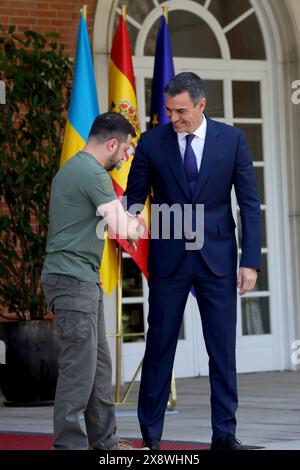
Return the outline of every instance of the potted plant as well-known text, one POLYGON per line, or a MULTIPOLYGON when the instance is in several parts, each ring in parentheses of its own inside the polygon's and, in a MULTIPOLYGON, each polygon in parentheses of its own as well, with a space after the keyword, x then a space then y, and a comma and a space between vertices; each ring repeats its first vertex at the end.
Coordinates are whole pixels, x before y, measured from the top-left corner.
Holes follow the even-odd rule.
POLYGON ((0 252, 0 339, 5 345, 5 358, 0 365, 0 387, 8 403, 12 402, 24 404, 46 400, 53 400, 57 375, 58 346, 41 287, 40 278, 45 252, 45 246, 47 234, 49 197, 52 178, 58 169, 67 104, 69 99, 72 64, 63 51, 63 45, 56 42, 54 33, 45 35, 29 30, 21 37, 16 36, 14 27, 10 27, 6 34, 0 25, 0 78, 6 85, 6 103, 0 105, 0 252))

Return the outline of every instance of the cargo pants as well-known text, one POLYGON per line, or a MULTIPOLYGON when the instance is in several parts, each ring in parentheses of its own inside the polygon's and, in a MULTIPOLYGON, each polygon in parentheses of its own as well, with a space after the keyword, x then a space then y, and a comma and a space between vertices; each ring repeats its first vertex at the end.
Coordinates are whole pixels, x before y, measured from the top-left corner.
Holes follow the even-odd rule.
POLYGON ((105 332, 103 305, 103 292, 101 286, 97 283, 81 281, 71 276, 59 274, 42 274, 42 285, 49 308, 55 313, 56 328, 60 343, 59 370, 54 407, 54 443, 53 448, 59 450, 86 450, 89 445, 97 449, 109 449, 119 441, 116 432, 116 422, 114 405, 111 399, 112 374, 111 359, 105 332), (83 414, 86 431, 80 422, 83 414))

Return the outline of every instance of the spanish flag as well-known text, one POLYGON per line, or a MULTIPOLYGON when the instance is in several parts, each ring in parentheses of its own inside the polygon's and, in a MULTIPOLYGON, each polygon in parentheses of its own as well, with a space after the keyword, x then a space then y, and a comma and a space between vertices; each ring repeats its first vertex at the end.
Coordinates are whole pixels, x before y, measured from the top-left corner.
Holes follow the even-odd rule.
POLYGON ((60 164, 62 165, 70 158, 83 148, 87 140, 93 122, 99 113, 98 103, 92 58, 86 21, 81 13, 77 36, 77 44, 74 75, 72 91, 62 150, 60 164))
MULTIPOLYGON (((137 137, 133 140, 132 145, 127 154, 126 161, 122 163, 120 167, 115 169, 111 172, 111 176, 116 194, 121 198, 126 188, 127 180, 137 141, 141 134, 138 113, 135 84, 132 61, 132 54, 129 37, 125 21, 122 15, 120 15, 119 23, 113 40, 109 68, 109 110, 121 113, 134 127, 137 137)), ((117 239, 118 243, 129 253, 140 269, 147 278, 148 239, 147 235, 138 241, 137 251, 129 250, 127 240, 117 239)), ((105 285, 116 286, 118 281, 118 275, 111 269, 107 269, 105 261, 107 261, 115 254, 115 244, 114 240, 108 239, 105 245, 101 268, 101 279, 104 287, 105 285)), ((144 217, 148 226, 149 200, 143 212, 144 217)))

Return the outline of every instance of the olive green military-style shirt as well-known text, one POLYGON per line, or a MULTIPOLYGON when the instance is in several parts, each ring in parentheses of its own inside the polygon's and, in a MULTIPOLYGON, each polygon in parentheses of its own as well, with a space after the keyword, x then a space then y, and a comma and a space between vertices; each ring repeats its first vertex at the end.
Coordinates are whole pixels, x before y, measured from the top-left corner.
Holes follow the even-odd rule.
POLYGON ((96 210, 99 205, 107 203, 117 199, 110 176, 103 166, 90 154, 86 152, 79 152, 65 163, 57 173, 52 182, 49 212, 49 225, 46 249, 46 257, 43 268, 43 274, 48 273, 64 274, 72 276, 84 281, 99 282, 99 270, 105 241, 97 236, 96 229, 101 217, 96 215, 96 210))

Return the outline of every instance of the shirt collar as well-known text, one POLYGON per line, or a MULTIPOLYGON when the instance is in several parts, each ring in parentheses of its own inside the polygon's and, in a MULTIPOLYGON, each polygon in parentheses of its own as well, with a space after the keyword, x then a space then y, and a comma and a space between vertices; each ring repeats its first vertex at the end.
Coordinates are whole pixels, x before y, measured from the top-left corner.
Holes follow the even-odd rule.
MULTIPOLYGON (((205 140, 207 127, 207 121, 205 116, 203 113, 203 120, 201 124, 193 133, 194 135, 198 137, 202 140, 205 140)), ((185 139, 186 135, 188 135, 188 133, 186 132, 180 132, 182 133, 177 133, 178 139, 182 140, 185 139)))

